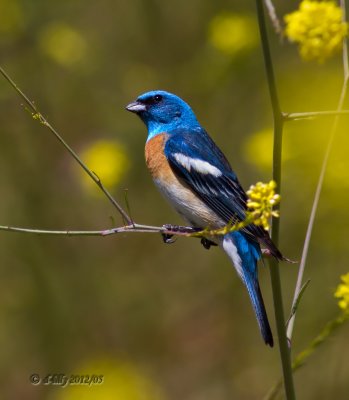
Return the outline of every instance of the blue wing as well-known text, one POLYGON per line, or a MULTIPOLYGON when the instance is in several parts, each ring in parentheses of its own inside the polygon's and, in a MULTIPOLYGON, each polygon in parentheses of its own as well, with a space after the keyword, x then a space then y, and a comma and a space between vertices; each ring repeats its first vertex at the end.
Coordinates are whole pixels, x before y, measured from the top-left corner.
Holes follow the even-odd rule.
MULTIPOLYGON (((183 180, 205 203, 210 208, 227 224, 233 222, 244 220, 245 216, 247 196, 239 182, 230 165, 224 155, 207 133, 202 128, 200 132, 181 129, 170 133, 171 134, 165 145, 165 155, 170 165, 176 176, 183 180), (185 164, 179 162, 178 155, 182 155, 189 160, 199 160, 207 163, 218 171, 222 174, 201 173, 200 168, 195 168, 194 163, 192 168, 188 168, 185 164)), ((282 259, 282 255, 272 242, 267 232, 261 227, 252 224, 242 229, 251 238, 256 241, 261 241, 271 252, 276 257, 282 259)))
POLYGON ((180 134, 172 134, 165 144, 165 154, 171 167, 178 176, 185 181, 196 194, 222 219, 227 223, 233 220, 243 220, 245 215, 246 203, 246 195, 224 155, 204 130, 198 134, 190 132, 180 131, 180 134), (211 174, 204 174, 192 167, 190 171, 181 164, 177 159, 178 153, 191 159, 205 161, 220 171, 222 175, 218 177, 211 174))

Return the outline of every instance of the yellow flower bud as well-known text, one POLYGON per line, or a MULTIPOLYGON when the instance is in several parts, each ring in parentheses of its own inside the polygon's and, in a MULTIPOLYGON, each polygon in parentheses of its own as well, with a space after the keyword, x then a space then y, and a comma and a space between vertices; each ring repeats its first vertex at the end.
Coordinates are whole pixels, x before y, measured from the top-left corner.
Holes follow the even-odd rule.
POLYGON ((338 304, 338 305, 343 311, 348 312, 349 312, 349 273, 346 274, 341 276, 342 283, 338 285, 338 286, 334 294, 335 297, 339 299, 338 304))

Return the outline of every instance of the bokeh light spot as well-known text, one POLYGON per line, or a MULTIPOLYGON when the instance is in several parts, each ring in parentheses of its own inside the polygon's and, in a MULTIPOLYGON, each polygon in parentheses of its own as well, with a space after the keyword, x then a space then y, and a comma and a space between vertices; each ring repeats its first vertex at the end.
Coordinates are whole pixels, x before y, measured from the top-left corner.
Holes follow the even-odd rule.
POLYGON ((39 44, 43 53, 62 66, 69 67, 81 61, 85 58, 87 50, 87 44, 83 36, 78 31, 63 23, 52 23, 44 28, 39 35, 39 44))
MULTIPOLYGON (((110 187, 119 183, 129 168, 129 160, 125 151, 122 145, 116 141, 100 140, 93 143, 82 152, 81 157, 87 165, 101 180, 105 186, 110 187)), ((100 193, 97 186, 87 174, 83 171, 81 171, 81 182, 86 189, 94 193, 100 193)))
POLYGON ((164 400, 165 398, 161 390, 157 384, 146 375, 143 371, 127 361, 113 360, 93 360, 83 365, 81 365, 73 375, 99 376, 103 376, 103 381, 101 384, 89 385, 69 385, 52 397, 55 400, 74 400, 78 399, 85 400, 108 400, 112 399, 117 400, 164 400))
POLYGON ((11 34, 16 33, 21 30, 24 22, 23 13, 21 8, 19 4, 16 0, 0 0, 0 32, 2 33, 11 34))
POLYGON ((209 26, 209 41, 215 48, 228 55, 235 56, 243 50, 250 50, 256 46, 259 40, 256 22, 252 16, 239 14, 227 13, 217 15, 213 18, 209 26))
POLYGON ((251 135, 246 142, 244 148, 244 154, 246 159, 253 162, 260 167, 265 168, 270 168, 272 161, 273 135, 272 129, 265 129, 251 135))

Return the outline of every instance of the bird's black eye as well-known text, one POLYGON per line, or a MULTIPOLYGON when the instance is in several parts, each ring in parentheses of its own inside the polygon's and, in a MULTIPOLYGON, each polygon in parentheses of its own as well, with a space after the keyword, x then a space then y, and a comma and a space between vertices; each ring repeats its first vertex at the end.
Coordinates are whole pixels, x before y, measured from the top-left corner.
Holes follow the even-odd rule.
POLYGON ((154 101, 157 103, 158 103, 162 100, 162 96, 158 94, 159 95, 155 95, 154 97, 154 101))

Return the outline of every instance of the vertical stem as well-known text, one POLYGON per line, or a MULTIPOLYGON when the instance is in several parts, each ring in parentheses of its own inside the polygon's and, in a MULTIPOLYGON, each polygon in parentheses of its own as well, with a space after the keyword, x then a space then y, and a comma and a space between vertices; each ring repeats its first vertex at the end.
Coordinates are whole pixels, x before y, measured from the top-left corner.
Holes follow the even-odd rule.
MULTIPOLYGON (((280 193, 281 185, 281 167, 282 145, 283 118, 279 102, 269 45, 264 13, 263 0, 256 0, 259 27, 263 53, 267 77, 273 112, 274 120, 274 136, 273 159, 273 178, 277 184, 280 193)), ((270 263, 270 271, 273 294, 274 309, 278 336, 279 349, 281 358, 283 373, 284 387, 287 400, 295 400, 295 395, 290 355, 286 334, 281 285, 278 262, 275 258, 270 263)), ((277 247, 279 240, 279 220, 273 217, 272 226, 272 239, 277 247)))
MULTIPOLYGON (((291 362, 290 351, 286 334, 284 310, 283 305, 281 283, 279 268, 279 262, 275 259, 271 259, 269 263, 270 265, 270 273, 272 285, 275 317, 279 342, 279 347, 283 371, 283 375, 286 398, 289 400, 295 399, 295 395, 291 362)), ((281 119, 274 119, 274 127, 273 170, 273 179, 277 182, 280 194, 281 174, 282 135, 283 123, 281 119)), ((279 219, 273 217, 272 226, 272 239, 277 247, 279 244, 279 219)))
MULTIPOLYGON (((300 292, 302 285, 306 262, 315 219, 322 189, 329 158, 332 149, 333 143, 338 126, 340 114, 343 109, 344 103, 347 93, 349 78, 348 42, 348 38, 346 36, 343 41, 343 51, 342 55, 343 73, 343 84, 337 108, 337 113, 334 120, 330 133, 325 153, 322 164, 311 211, 307 228, 302 254, 297 280, 293 302, 294 305, 300 292)), ((291 341, 296 316, 296 312, 289 321, 287 332, 287 336, 291 341)), ((342 9, 342 16, 343 22, 346 22, 346 4, 345 0, 340 0, 340 5, 342 9)))

